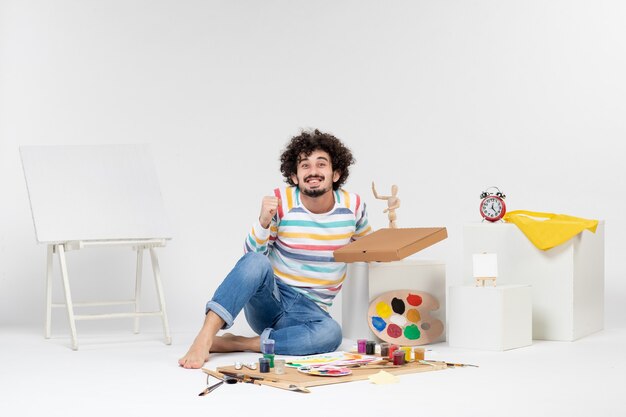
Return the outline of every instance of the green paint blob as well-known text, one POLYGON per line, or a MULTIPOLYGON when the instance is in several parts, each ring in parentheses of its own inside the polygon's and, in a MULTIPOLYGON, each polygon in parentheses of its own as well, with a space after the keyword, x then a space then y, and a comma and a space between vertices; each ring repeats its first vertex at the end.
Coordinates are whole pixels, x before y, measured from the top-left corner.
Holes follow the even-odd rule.
POLYGON ((415 340, 420 338, 421 334, 419 328, 414 324, 407 326, 404 330, 404 337, 410 340, 415 340))

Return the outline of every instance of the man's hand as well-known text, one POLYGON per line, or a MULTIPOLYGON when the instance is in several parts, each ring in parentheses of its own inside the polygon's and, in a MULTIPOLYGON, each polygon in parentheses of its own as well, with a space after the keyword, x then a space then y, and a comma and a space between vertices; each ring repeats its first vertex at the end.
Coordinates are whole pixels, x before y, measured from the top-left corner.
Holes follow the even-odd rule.
POLYGON ((270 225, 272 219, 276 213, 280 202, 280 198, 273 196, 265 196, 262 201, 262 205, 259 220, 260 223, 263 228, 267 229, 270 225))

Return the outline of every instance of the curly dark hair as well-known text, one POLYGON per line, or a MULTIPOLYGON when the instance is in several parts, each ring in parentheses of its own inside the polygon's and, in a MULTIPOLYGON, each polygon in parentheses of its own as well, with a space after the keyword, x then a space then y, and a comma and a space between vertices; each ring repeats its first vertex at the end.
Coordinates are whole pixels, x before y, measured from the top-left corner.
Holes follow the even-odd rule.
POLYGON ((331 159, 331 164, 333 171, 338 171, 340 175, 339 179, 333 183, 333 189, 337 190, 344 184, 349 175, 349 168, 355 161, 350 150, 338 139, 331 134, 320 132, 317 128, 313 131, 302 131, 300 135, 292 138, 282 153, 280 158, 281 164, 280 169, 286 182, 292 186, 297 186, 290 177, 297 173, 297 167, 300 159, 300 155, 308 156, 313 152, 317 150, 322 150, 328 153, 331 159))

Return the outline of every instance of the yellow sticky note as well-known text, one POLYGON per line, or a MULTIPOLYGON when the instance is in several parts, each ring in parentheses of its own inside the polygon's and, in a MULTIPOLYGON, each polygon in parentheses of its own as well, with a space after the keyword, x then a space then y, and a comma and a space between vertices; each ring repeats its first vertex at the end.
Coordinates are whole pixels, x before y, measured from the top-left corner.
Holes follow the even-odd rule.
POLYGON ((371 382, 375 384, 390 384, 399 382, 399 378, 385 371, 381 371, 376 374, 372 375, 368 377, 371 382))

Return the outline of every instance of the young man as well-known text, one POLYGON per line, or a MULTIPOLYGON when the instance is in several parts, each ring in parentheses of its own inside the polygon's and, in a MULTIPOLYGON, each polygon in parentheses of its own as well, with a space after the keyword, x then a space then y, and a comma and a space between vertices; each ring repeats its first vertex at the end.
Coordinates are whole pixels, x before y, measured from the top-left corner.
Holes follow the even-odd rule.
POLYGON ((334 136, 315 130, 292 138, 281 156, 281 172, 290 186, 274 190, 274 195, 263 197, 259 218, 245 241, 245 254, 217 289, 212 300, 207 303, 205 322, 189 350, 178 362, 184 368, 200 368, 208 359, 210 352, 254 351, 259 353, 263 340, 274 339, 276 354, 303 355, 334 351, 342 341, 341 328, 326 311, 341 288, 346 275, 346 264, 334 262, 333 251, 370 232, 365 206, 359 196, 340 189, 349 176, 349 167, 354 161, 351 152, 334 136), (242 309, 250 326, 260 336, 250 337, 237 336, 227 333, 221 336, 216 335, 219 330, 231 327, 235 318, 242 309))

